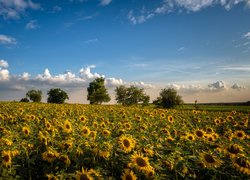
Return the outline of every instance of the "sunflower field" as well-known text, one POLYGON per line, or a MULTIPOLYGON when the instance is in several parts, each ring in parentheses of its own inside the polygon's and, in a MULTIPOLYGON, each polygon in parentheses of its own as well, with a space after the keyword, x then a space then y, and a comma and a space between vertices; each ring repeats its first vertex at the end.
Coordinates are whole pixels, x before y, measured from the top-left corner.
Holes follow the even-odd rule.
POLYGON ((34 103, 0 102, 0 179, 61 179, 77 179, 81 180, 108 179, 121 179, 125 180, 146 179, 250 179, 250 125, 249 121, 250 113, 233 111, 228 112, 166 109, 158 109, 143 107, 125 107, 117 105, 104 105, 56 104, 34 103))

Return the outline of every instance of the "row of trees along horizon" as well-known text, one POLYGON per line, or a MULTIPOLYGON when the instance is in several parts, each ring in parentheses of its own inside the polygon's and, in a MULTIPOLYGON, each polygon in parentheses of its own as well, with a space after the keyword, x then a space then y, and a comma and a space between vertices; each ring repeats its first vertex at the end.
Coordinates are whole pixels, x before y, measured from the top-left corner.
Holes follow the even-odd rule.
MULTIPOLYGON (((142 104, 143 105, 148 105, 150 100, 150 96, 146 95, 143 88, 139 88, 132 85, 127 87, 123 85, 119 85, 121 86, 116 87, 115 91, 116 95, 116 100, 118 104, 121 104, 126 106, 142 104)), ((104 84, 105 80, 103 77, 95 79, 89 83, 89 87, 87 89, 88 93, 87 96, 87 100, 92 104, 101 104, 104 102, 109 102, 111 99, 106 88, 104 84)), ((164 108, 171 108, 175 106, 175 105, 179 105, 184 103, 181 96, 177 94, 176 90, 172 88, 162 89, 158 98, 152 102, 157 106, 164 108)), ((48 96, 47 101, 49 103, 54 103, 63 104, 67 98, 69 100, 68 94, 60 88, 51 88, 47 93, 48 96)), ((33 89, 26 92, 26 97, 21 99, 20 102, 31 102, 29 101, 37 102, 41 102, 42 96, 42 91, 33 89)))

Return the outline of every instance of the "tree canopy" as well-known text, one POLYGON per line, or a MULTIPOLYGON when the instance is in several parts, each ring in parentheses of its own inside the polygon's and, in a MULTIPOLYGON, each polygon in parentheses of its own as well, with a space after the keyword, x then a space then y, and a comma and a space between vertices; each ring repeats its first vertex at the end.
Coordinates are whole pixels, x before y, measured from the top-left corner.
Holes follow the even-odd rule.
POLYGON ((183 103, 182 97, 179 95, 178 95, 176 90, 172 88, 167 88, 169 89, 164 88, 166 89, 162 89, 160 93, 160 97, 159 97, 154 101, 152 102, 159 107, 166 108, 172 108, 177 105, 179 105, 183 103))
POLYGON ((96 78, 96 79, 89 83, 89 87, 87 89, 88 92, 87 99, 88 100, 90 101, 90 104, 102 104, 104 102, 109 102, 111 99, 104 84, 105 80, 103 77, 99 77, 101 78, 96 78))
POLYGON ((143 88, 139 88, 135 86, 126 87, 123 85, 122 85, 118 87, 117 86, 115 90, 116 94, 116 99, 117 103, 119 103, 123 105, 135 105, 141 103, 145 105, 149 103, 150 97, 145 94, 143 88))
POLYGON ((42 96, 42 91, 41 90, 37 90, 31 89, 33 90, 29 90, 26 94, 26 98, 29 98, 31 101, 36 102, 41 102, 42 96))
POLYGON ((48 97, 47 101, 48 103, 52 103, 63 104, 67 98, 68 99, 69 99, 68 94, 64 91, 59 88, 54 88, 56 89, 50 89, 47 93, 48 97))

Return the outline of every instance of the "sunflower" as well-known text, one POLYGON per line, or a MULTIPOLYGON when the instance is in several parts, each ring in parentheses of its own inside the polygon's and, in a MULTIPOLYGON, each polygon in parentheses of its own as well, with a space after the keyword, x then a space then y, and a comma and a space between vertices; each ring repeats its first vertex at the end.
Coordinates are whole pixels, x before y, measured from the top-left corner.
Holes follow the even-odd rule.
POLYGON ((236 130, 234 133, 234 137, 241 140, 244 140, 246 136, 245 132, 241 130, 236 130))
POLYGON ((195 136, 191 133, 187 133, 185 137, 185 139, 189 140, 190 141, 194 141, 195 140, 195 136))
POLYGON ((85 137, 89 136, 91 131, 90 130, 87 126, 83 126, 82 129, 82 135, 85 137))
POLYGON ((7 150, 9 151, 4 151, 6 150, 2 151, 1 155, 2 157, 2 162, 5 167, 6 165, 6 167, 11 165, 12 163, 11 151, 7 150))
POLYGON ((66 166, 69 166, 71 163, 71 161, 67 155, 62 155, 58 158, 62 161, 63 161, 66 166))
POLYGON ((212 127, 207 127, 206 130, 207 135, 208 134, 212 134, 214 131, 212 127))
POLYGON ((194 113, 192 114, 198 114, 198 111, 196 110, 191 111, 194 113))
POLYGON ((125 129, 130 130, 131 128, 131 124, 129 122, 125 122, 127 123, 123 123, 125 124, 123 125, 125 129))
POLYGON ((231 121, 232 119, 233 121, 233 116, 227 116, 227 120, 231 121))
POLYGON ((66 120, 64 123, 64 126, 63 127, 65 132, 67 133, 71 133, 72 131, 72 126, 70 122, 68 121, 70 120, 66 120))
POLYGON ((141 116, 138 115, 136 116, 135 117, 137 121, 141 121, 142 120, 141 116))
POLYGON ((121 148, 122 148, 123 151, 127 153, 132 151, 132 150, 135 146, 135 140, 133 138, 126 135, 122 135, 119 139, 119 143, 121 148))
POLYGON ((43 160, 51 163, 52 162, 59 156, 59 153, 56 152, 51 150, 47 150, 49 151, 44 151, 46 152, 42 153, 42 158, 43 160))
POLYGON ((76 171, 76 180, 94 180, 94 179, 91 175, 89 171, 84 169, 83 167, 81 171, 76 171))
POLYGON ((22 126, 22 131, 26 137, 27 136, 30 134, 30 128, 28 126, 24 126, 23 128, 22 126))
POLYGON ((11 146, 13 143, 13 141, 9 139, 5 138, 1 138, 0 141, 0 145, 5 144, 3 145, 11 146))
POLYGON ((226 151, 227 151, 229 156, 231 157, 235 157, 236 156, 243 151, 243 147, 237 144, 233 144, 229 145, 226 149, 226 151))
POLYGON ((173 123, 174 121, 174 120, 173 116, 169 115, 167 118, 170 123, 173 123))
POLYGON ((86 122, 87 120, 87 118, 86 117, 82 115, 82 116, 79 117, 79 120, 82 122, 86 122))
POLYGON ((121 177, 122 179, 123 180, 136 180, 137 178, 133 171, 129 169, 125 169, 121 177))
POLYGON ((206 140, 210 142, 214 142, 215 141, 215 137, 213 135, 209 134, 206 135, 206 140))
POLYGON ((50 122, 46 120, 45 122, 45 126, 48 131, 50 131, 52 128, 52 126, 50 122))
POLYGON ((41 142, 45 145, 47 146, 48 142, 48 138, 42 133, 44 132, 39 131, 38 137, 41 142))
POLYGON ((109 130, 105 129, 102 131, 102 135, 106 137, 108 137, 111 133, 109 130))
POLYGON ((205 136, 205 132, 201 129, 197 129, 197 131, 196 129, 194 133, 197 138, 203 138, 205 136))
POLYGON ((215 125, 217 125, 221 124, 221 120, 216 118, 214 121, 215 123, 215 125))
POLYGON ((160 116, 161 118, 165 118, 166 117, 165 113, 161 113, 160 116))
POLYGON ((131 160, 134 166, 138 169, 142 171, 145 171, 146 172, 151 170, 152 168, 149 162, 148 157, 144 157, 141 153, 135 153, 131 156, 131 160))
POLYGON ((233 161, 233 166, 240 172, 244 174, 250 175, 250 164, 249 160, 243 157, 238 157, 240 158, 235 158, 233 161))
POLYGON ((205 165, 205 167, 209 168, 218 167, 222 164, 222 160, 221 160, 218 158, 208 153, 202 152, 204 153, 200 153, 200 158, 201 162, 205 165))
POLYGON ((105 159, 109 159, 110 155, 111 155, 109 151, 104 151, 100 150, 99 152, 99 156, 105 159))

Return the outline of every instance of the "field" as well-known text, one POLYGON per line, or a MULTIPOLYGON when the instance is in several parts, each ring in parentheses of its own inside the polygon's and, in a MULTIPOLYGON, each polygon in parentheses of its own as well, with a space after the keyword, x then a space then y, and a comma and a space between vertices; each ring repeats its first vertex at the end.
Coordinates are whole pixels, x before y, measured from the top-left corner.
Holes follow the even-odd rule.
POLYGON ((183 109, 158 109, 143 107, 124 107, 116 105, 85 105, 69 104, 59 105, 55 104, 33 103, 1 102, 0 107, 0 151, 1 155, 0 176, 4 179, 126 179, 213 179, 250 179, 250 135, 249 112, 230 109, 222 111, 183 109))

